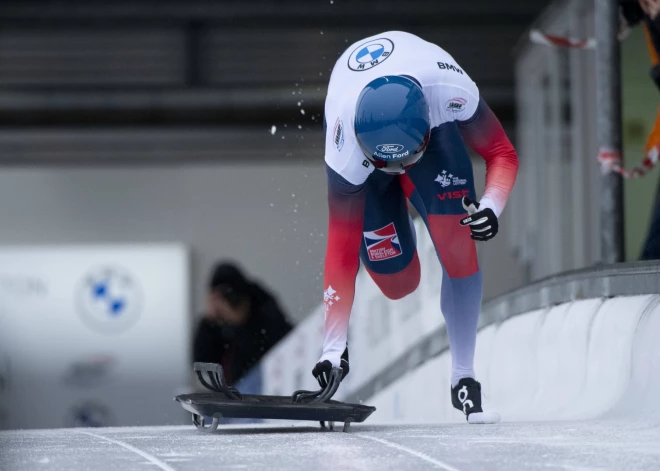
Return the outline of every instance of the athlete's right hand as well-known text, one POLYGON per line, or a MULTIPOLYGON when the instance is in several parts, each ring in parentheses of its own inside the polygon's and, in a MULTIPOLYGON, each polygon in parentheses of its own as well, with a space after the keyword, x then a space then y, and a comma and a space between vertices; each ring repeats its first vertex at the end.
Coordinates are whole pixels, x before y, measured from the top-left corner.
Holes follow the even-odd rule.
POLYGON ((491 239, 497 234, 499 226, 498 219, 493 210, 487 207, 479 212, 479 203, 467 197, 463 197, 462 202, 463 208, 468 212, 469 216, 460 221, 461 226, 469 225, 471 232, 471 238, 480 241, 486 241, 491 239))
MULTIPOLYGON (((316 378, 322 388, 325 388, 328 384, 329 379, 333 366, 331 360, 326 359, 318 362, 315 366, 312 371, 313 376, 316 378)), ((346 347, 340 358, 340 366, 342 369, 342 380, 345 378, 349 371, 348 352, 348 348, 346 347)))

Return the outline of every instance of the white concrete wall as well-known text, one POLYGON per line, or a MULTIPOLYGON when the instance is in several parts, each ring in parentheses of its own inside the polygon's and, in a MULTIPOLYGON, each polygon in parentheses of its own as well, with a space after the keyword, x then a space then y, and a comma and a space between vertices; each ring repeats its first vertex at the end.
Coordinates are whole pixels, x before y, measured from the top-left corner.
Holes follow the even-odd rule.
MULTIPOLYGON (((490 326, 479 333, 476 363, 477 379, 481 381, 486 406, 500 412, 504 421, 582 420, 610 417, 631 418, 660 423, 660 407, 657 402, 660 373, 660 350, 657 346, 657 335, 660 331, 660 295, 648 295, 616 298, 580 300, 514 317, 498 326, 490 326)), ((382 422, 445 422, 464 421, 463 414, 451 407, 449 378, 450 374, 449 354, 443 354, 386 388, 368 402, 378 408, 372 420, 382 422)))

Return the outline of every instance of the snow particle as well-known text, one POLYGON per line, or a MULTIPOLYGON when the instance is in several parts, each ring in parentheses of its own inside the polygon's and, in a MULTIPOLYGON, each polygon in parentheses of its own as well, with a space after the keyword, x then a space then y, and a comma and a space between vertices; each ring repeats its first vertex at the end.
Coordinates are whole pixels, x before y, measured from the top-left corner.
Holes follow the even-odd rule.
POLYGON ((276 132, 277 131, 277 127, 274 125, 273 125, 270 130, 271 135, 274 135, 276 132))
POLYGON ((305 110, 303 109, 301 109, 300 112, 302 115, 305 115, 305 110))

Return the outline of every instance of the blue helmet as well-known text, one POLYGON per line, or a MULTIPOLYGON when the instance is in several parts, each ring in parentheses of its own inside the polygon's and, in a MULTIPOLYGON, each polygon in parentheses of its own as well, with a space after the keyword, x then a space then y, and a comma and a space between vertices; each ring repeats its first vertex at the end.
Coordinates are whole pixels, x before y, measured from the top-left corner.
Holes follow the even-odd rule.
POLYGON ((406 167, 415 163, 420 159, 426 147, 430 134, 430 116, 429 107, 420 86, 414 79, 404 76, 384 76, 371 81, 361 92, 357 101, 354 126, 358 142, 365 156, 378 168, 389 173, 403 173, 406 167))

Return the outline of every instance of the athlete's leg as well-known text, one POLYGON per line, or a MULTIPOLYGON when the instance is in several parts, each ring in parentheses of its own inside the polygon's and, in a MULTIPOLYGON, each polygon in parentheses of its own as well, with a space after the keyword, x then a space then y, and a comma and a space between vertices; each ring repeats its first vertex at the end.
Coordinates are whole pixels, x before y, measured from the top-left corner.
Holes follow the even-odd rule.
POLYGON ((399 299, 414 291, 419 286, 420 276, 420 265, 416 247, 414 228, 407 207, 405 195, 397 178, 375 170, 365 185, 366 202, 363 231, 363 239, 360 254, 361 260, 371 277, 387 298, 399 299))
POLYGON ((466 214, 461 203, 462 195, 476 200, 471 163, 456 124, 448 123, 434 129, 426 153, 417 165, 407 172, 402 185, 410 195, 410 199, 424 219, 443 267, 441 294, 441 309, 445 318, 452 356, 452 385, 456 385, 461 378, 468 377, 474 378, 474 357, 478 319, 482 297, 482 276, 478 265, 475 242, 470 238, 469 227, 460 226, 459 221, 466 214))

